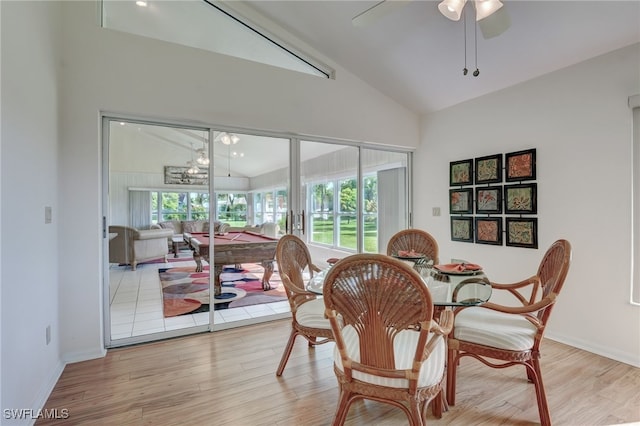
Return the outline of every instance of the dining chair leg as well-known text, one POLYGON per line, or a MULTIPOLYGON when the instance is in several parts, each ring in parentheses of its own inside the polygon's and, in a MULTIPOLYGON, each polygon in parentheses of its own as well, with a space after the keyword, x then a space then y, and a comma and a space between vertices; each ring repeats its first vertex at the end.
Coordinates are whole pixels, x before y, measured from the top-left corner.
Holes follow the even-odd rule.
POLYGON ((449 348, 447 355, 447 362, 446 369, 447 373, 446 390, 446 400, 449 406, 455 406, 456 379, 458 361, 457 357, 458 351, 449 348))
POLYGON ((551 426, 551 422, 549 410, 543 383, 539 361, 536 357, 530 361, 528 370, 532 374, 535 387, 541 426, 551 426))
POLYGON ((275 376, 281 376, 283 372, 287 362, 290 355, 298 333, 295 329, 292 329, 290 336, 284 351, 282 355, 280 363, 275 376))
POLYGON ((442 418, 443 407, 445 403, 444 398, 443 391, 441 390, 433 399, 431 402, 432 409, 434 417, 438 419, 442 418))
POLYGON ((422 426, 424 424, 421 412, 418 401, 414 399, 409 401, 409 419, 410 425, 422 426))
POLYGON ((350 398, 351 400, 351 392, 346 391, 342 388, 340 391, 340 396, 333 423, 331 424, 334 426, 342 426, 344 423, 351 403, 350 398))

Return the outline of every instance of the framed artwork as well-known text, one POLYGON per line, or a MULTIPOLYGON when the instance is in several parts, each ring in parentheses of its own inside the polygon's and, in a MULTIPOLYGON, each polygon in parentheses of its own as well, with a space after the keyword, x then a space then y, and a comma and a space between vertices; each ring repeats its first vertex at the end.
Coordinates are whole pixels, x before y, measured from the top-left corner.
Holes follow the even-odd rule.
POLYGON ((527 150, 509 153, 505 154, 505 165, 506 175, 505 180, 508 182, 528 180, 536 180, 536 148, 527 150))
POLYGON ((450 189, 450 201, 449 205, 450 209, 450 214, 457 214, 472 213, 473 209, 473 188, 467 188, 465 189, 450 189))
POLYGON ((529 183, 531 184, 507 185, 504 186, 504 196, 505 214, 533 214, 537 213, 537 183, 529 183))
POLYGON ((473 184, 473 162, 472 158, 467 160, 458 161, 454 162, 450 162, 450 186, 458 186, 469 185, 473 184))
POLYGON ((475 184, 481 184, 498 183, 502 182, 502 155, 500 154, 477 158, 475 160, 475 184))
POLYGON ((451 217, 451 237, 452 241, 473 242, 474 238, 473 227, 473 217, 466 217, 462 216, 460 217, 451 217))
POLYGON ((503 240, 502 217, 493 218, 489 217, 485 218, 480 217, 476 217, 475 222, 475 242, 481 244, 502 245, 503 240))
POLYGON ((478 214, 498 214, 502 213, 502 194, 503 190, 502 186, 490 186, 486 187, 475 187, 476 213, 478 214))
POLYGON ((537 218, 518 218, 506 217, 506 245, 509 246, 529 248, 538 249, 537 226, 537 218))
POLYGON ((195 174, 191 174, 187 173, 188 167, 176 166, 164 166, 164 183, 167 184, 190 185, 209 185, 209 180, 208 169, 204 168, 195 174))

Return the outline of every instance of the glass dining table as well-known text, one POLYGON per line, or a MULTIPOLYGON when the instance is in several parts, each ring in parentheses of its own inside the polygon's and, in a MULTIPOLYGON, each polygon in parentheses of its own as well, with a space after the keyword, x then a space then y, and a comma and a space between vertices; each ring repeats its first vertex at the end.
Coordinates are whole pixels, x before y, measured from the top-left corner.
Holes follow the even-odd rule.
MULTIPOLYGON (((464 264, 460 267, 455 264, 423 266, 416 269, 429 289, 431 294, 434 306, 442 308, 447 307, 470 306, 477 306, 489 300, 492 290, 488 277, 482 269, 465 269, 464 264)), ((306 289, 311 292, 322 295, 325 277, 331 266, 314 275, 307 283, 306 289)))

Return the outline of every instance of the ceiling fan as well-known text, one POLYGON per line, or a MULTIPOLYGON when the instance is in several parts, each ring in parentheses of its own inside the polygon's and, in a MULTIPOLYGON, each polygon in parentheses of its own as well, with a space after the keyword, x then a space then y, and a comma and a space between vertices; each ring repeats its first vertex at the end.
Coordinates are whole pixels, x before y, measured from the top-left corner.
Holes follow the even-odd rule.
MULTIPOLYGON (((476 20, 483 36, 486 39, 492 38, 498 36, 507 30, 510 25, 510 19, 505 7, 499 0, 443 0, 438 5, 439 11, 447 18, 458 22, 462 16, 463 10, 467 2, 473 3, 476 14, 476 20)), ((368 9, 355 16, 352 20, 352 24, 357 27, 361 27, 369 25, 396 10, 407 5, 411 0, 383 0, 368 9)))

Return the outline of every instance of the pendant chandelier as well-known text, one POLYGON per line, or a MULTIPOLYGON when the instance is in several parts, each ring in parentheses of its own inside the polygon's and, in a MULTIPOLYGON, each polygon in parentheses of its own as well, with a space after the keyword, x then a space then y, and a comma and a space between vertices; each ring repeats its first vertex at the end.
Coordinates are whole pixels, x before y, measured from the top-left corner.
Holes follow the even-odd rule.
MULTIPOLYGON (((222 132, 218 138, 222 144, 226 145, 228 150, 228 177, 231 177, 231 160, 232 156, 238 156, 238 153, 234 151, 233 154, 231 150, 231 146, 237 144, 240 139, 237 135, 232 133, 222 132)), ((242 156, 244 155, 239 155, 242 156)))
POLYGON ((187 162, 187 166, 188 168, 186 172, 187 174, 194 175, 199 173, 200 171, 196 161, 194 161, 194 157, 193 142, 191 145, 191 160, 187 162))
POLYGON ((210 160, 208 156, 208 151, 205 145, 205 143, 203 140, 203 144, 202 148, 198 149, 196 152, 198 156, 196 160, 197 164, 204 166, 208 166, 210 164, 210 160))

